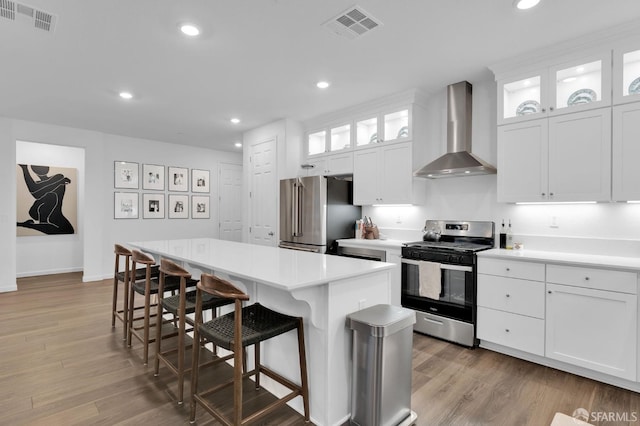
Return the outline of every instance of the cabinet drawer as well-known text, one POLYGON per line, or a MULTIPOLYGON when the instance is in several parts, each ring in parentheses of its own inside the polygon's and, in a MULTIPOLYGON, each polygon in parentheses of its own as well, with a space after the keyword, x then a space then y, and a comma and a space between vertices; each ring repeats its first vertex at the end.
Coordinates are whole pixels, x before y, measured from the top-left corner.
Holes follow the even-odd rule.
POLYGON ((637 273, 591 268, 576 267, 555 265, 547 265, 547 282, 594 289, 620 292, 631 294, 637 294, 638 279, 637 273))
POLYGON ((477 336, 479 339, 520 350, 542 356, 544 356, 545 326, 544 320, 528 317, 481 307, 478 307, 477 318, 477 336))
POLYGON ((478 273, 494 275, 538 281, 545 281, 545 264, 539 263, 496 259, 478 258, 478 273))
POLYGON ((545 307, 545 286, 544 282, 526 280, 481 274, 478 273, 477 304, 484 307, 544 319, 545 307))

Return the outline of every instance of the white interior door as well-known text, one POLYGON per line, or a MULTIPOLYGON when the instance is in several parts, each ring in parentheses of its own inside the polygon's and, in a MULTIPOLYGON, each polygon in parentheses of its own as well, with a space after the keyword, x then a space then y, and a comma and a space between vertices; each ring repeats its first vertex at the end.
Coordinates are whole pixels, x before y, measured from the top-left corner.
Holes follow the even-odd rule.
POLYGON ((242 242, 242 211, 241 213, 242 201, 241 197, 242 191, 242 165, 222 163, 219 169, 220 176, 219 181, 220 188, 219 189, 220 198, 219 203, 219 238, 225 240, 242 242))
POLYGON ((273 246, 277 244, 276 232, 277 228, 277 203, 278 183, 276 173, 276 138, 267 141, 252 145, 250 151, 251 182, 250 199, 250 220, 249 239, 250 243, 273 246))

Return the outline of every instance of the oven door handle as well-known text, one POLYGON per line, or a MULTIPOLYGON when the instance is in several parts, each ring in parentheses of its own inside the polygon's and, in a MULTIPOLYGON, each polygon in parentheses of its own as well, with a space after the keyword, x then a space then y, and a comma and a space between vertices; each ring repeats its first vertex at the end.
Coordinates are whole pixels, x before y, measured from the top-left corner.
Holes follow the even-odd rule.
MULTIPOLYGON (((447 264, 440 263, 440 268, 444 270, 451 270, 467 272, 472 272, 473 270, 471 266, 467 266, 447 264)), ((404 263, 412 265, 416 265, 416 266, 420 264, 420 261, 410 259, 402 258, 401 262, 404 263)))

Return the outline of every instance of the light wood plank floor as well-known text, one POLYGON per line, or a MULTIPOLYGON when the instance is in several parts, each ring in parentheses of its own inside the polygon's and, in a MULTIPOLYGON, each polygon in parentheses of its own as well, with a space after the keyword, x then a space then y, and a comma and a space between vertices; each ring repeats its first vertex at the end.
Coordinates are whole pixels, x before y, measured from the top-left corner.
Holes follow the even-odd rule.
MULTIPOLYGON (((127 349, 122 340, 121 322, 113 330, 110 325, 111 281, 82 284, 80 273, 18 279, 18 292, 0 294, 0 425, 136 425, 140 424, 171 425, 188 425, 188 403, 184 407, 176 405, 177 380, 167 371, 161 368, 160 377, 153 377, 152 368, 143 366, 141 345, 134 341, 132 349, 127 349)), ((640 415, 640 394, 624 390, 482 349, 472 350, 414 333, 412 408, 418 415, 417 425, 549 425, 556 411, 571 415, 576 408, 584 408, 590 412, 608 412, 640 415)), ((279 425, 303 425, 304 421, 298 413, 285 407, 260 424, 279 425)), ((245 390, 249 404, 259 404, 271 398, 265 391, 245 390)), ((202 409, 198 409, 197 425, 217 425, 202 409)), ((591 423, 607 426, 636 424, 631 422, 600 421, 591 423)), ((217 371, 210 374, 228 374, 228 371, 217 371)))

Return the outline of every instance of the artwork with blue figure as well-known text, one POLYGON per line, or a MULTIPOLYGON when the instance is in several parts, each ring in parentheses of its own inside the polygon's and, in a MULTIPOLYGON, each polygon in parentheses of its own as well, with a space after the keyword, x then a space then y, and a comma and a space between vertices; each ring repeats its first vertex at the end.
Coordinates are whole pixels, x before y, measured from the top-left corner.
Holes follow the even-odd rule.
POLYGON ((18 175, 17 202, 17 236, 46 234, 47 235, 74 234, 77 214, 77 194, 76 169, 44 166, 19 164, 17 170, 18 175))

